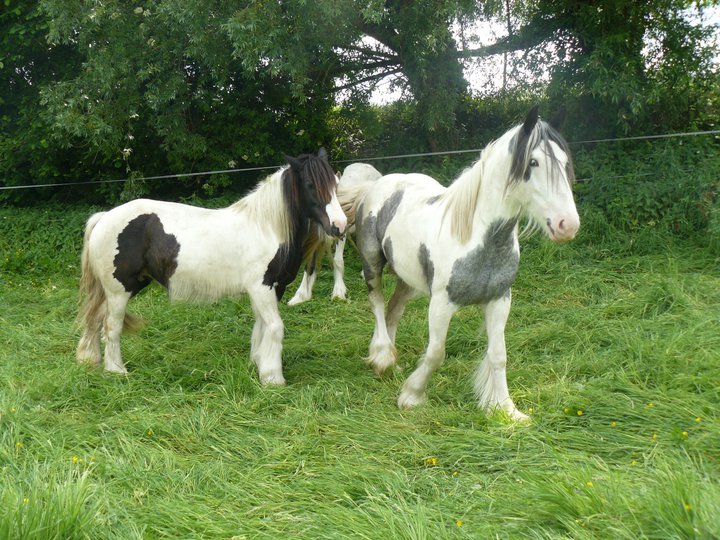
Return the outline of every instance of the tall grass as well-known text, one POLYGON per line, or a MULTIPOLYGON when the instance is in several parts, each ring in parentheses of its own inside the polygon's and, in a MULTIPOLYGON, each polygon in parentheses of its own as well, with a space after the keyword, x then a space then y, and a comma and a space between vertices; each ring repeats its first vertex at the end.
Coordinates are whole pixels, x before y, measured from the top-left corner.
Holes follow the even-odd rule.
POLYGON ((123 337, 123 354, 131 373, 126 377, 109 376, 74 364, 77 264, 83 219, 91 210, 0 210, 0 538, 388 538, 411 539, 474 538, 720 538, 720 425, 718 415, 720 399, 720 277, 717 258, 697 240, 685 241, 649 230, 619 234, 597 214, 583 212, 584 230, 574 243, 558 246, 535 237, 525 243, 507 332, 510 390, 518 406, 534 418, 530 426, 517 426, 475 408, 470 377, 485 348, 481 309, 470 307, 458 313, 449 330, 446 361, 429 385, 429 403, 412 411, 398 411, 395 402, 400 386, 426 345, 426 299, 412 301, 397 333, 402 371, 379 379, 362 363, 373 328, 357 256, 347 255, 348 302, 330 302, 331 275, 321 272, 313 302, 281 310, 286 329, 284 360, 287 388, 261 388, 248 357, 252 312, 246 300, 203 306, 168 303, 161 289, 153 287, 130 304, 149 324, 137 335, 123 337))

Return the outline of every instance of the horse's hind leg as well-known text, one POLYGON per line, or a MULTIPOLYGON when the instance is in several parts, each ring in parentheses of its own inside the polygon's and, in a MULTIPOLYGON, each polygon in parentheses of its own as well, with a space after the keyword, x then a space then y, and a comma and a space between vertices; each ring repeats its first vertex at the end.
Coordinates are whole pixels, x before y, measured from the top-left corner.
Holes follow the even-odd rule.
POLYGON ((104 367, 106 371, 123 374, 128 373, 121 358, 120 339, 123 329, 127 305, 130 298, 130 293, 119 292, 117 293, 108 293, 107 300, 107 313, 105 319, 105 348, 104 367))
POLYGON ((393 295, 390 300, 387 308, 386 323, 389 336, 393 344, 395 343, 397 328, 407 303, 414 295, 415 291, 402 280, 398 277, 395 289, 393 295))
POLYGON ((516 421, 528 421, 529 417, 517 410, 513 401, 510 397, 506 377, 506 363, 507 359, 504 332, 506 322, 509 315, 511 304, 510 290, 506 295, 499 299, 489 302, 485 309, 485 322, 488 339, 488 350, 476 373, 475 382, 475 390, 479 402, 479 406, 489 411, 499 408, 505 411, 516 421))
POLYGON ((448 327, 451 319, 456 309, 448 300, 447 296, 439 294, 432 297, 430 301, 428 322, 429 326, 429 339, 427 348, 417 367, 404 383, 398 401, 398 406, 403 409, 413 407, 426 401, 426 388, 432 374, 443 362, 445 355, 445 344, 448 327))
POLYGON ((333 299, 337 298, 342 300, 346 299, 347 289, 344 280, 344 256, 343 254, 346 241, 346 236, 337 241, 334 254, 333 261, 334 285, 331 297, 333 299))

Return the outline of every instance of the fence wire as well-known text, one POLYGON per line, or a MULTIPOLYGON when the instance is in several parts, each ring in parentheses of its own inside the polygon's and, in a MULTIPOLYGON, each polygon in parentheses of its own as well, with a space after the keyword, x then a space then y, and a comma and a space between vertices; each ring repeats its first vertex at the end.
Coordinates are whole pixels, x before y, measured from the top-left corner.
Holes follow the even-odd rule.
MULTIPOLYGON (((202 176, 210 176, 220 174, 231 174, 269 170, 276 170, 284 165, 272 165, 186 173, 179 173, 133 178, 80 181, 45 184, 33 184, 13 186, 0 186, 0 191, 31 189, 37 189, 54 187, 96 185, 134 181, 158 180, 176 178, 182 178, 202 176)), ((568 142, 569 145, 577 145, 616 142, 637 141, 713 135, 720 135, 720 130, 711 130, 707 131, 701 131, 613 138, 573 141, 568 142)), ((347 160, 336 160, 332 163, 340 164, 358 162, 372 162, 376 161, 465 154, 472 153, 480 153, 482 148, 405 154, 388 156, 371 156, 347 160)), ((577 182, 587 182, 593 178, 580 178, 577 182)), ((612 178, 623 178, 631 175, 619 175, 612 178)))

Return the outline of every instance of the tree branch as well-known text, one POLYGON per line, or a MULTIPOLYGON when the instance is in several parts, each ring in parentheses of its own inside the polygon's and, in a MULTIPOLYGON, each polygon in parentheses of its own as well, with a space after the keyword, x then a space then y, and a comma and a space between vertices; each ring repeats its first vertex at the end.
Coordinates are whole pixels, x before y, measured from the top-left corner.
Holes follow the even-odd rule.
POLYGON ((337 92, 351 88, 363 83, 384 78, 395 74, 402 73, 402 69, 398 68, 361 78, 344 85, 334 88, 333 92, 337 92))
POLYGON ((460 50, 456 52, 455 57, 460 58, 485 57, 520 50, 528 49, 541 44, 553 35, 557 28, 552 20, 536 20, 527 25, 520 28, 517 32, 499 40, 493 44, 477 48, 460 50))

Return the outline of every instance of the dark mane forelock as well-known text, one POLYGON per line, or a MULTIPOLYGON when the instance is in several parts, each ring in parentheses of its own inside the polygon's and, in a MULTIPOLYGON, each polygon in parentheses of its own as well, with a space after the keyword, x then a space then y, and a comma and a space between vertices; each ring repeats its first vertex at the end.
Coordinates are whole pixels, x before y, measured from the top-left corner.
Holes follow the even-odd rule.
POLYGON ((568 182, 572 185, 576 179, 570 151, 568 144, 562 135, 548 123, 539 120, 528 137, 522 137, 522 126, 510 141, 510 151, 512 158, 508 183, 512 184, 522 180, 529 165, 532 151, 542 144, 547 148, 551 163, 551 178, 558 178, 557 170, 560 165, 549 143, 554 141, 568 157, 566 172, 568 182))
MULTIPOLYGON (((327 161, 313 154, 304 154, 296 158, 304 163, 300 173, 288 166, 282 173, 282 190, 291 227, 290 228, 293 233, 297 232, 300 223, 302 210, 301 205, 299 184, 295 176, 300 174, 302 180, 307 179, 311 181, 321 201, 326 204, 330 204, 336 185, 335 173, 327 161)), ((294 243, 296 238, 290 238, 290 243, 294 243)))

